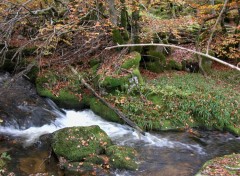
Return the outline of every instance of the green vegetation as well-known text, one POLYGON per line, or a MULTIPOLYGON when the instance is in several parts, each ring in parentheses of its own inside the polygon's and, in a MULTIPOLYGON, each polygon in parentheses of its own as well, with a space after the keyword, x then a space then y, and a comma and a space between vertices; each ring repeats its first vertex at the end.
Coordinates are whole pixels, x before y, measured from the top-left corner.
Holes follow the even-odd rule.
POLYGON ((80 109, 85 106, 84 105, 82 101, 81 94, 81 86, 80 88, 79 83, 70 73, 66 73, 61 75, 54 74, 53 72, 49 71, 46 73, 38 76, 36 80, 36 86, 38 94, 42 96, 50 98, 55 102, 61 107, 70 108, 80 109))
POLYGON ((101 87, 106 89, 109 91, 113 91, 117 89, 123 90, 129 88, 127 87, 131 86, 130 79, 134 77, 137 77, 137 81, 140 83, 143 83, 143 79, 142 78, 139 70, 139 66, 141 58, 141 55, 137 52, 132 52, 127 55, 125 55, 122 59, 122 63, 120 63, 119 70, 115 70, 109 74, 104 73, 98 75, 100 78, 99 82, 101 87))
POLYGON ((164 72, 162 71, 166 70, 166 57, 160 52, 152 50, 151 50, 146 54, 148 54, 147 57, 146 64, 146 68, 151 71, 157 73, 164 72))
POLYGON ((240 113, 239 105, 240 106, 239 98, 240 100, 240 95, 239 91, 234 91, 230 86, 224 85, 216 86, 217 82, 212 79, 207 79, 199 74, 190 74, 178 75, 176 73, 171 76, 163 76, 158 79, 150 81, 146 84, 137 89, 134 90, 129 94, 117 91, 112 97, 112 101, 125 113, 142 128, 150 130, 180 129, 192 127, 203 127, 209 129, 214 129, 223 130, 227 129, 236 134, 239 135, 240 113))

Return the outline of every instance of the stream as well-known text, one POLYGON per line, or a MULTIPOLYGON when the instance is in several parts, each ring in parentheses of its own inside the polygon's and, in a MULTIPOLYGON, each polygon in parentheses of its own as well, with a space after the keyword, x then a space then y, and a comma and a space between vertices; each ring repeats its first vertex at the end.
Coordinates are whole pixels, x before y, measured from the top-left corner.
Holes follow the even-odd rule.
POLYGON ((13 127, 4 127, 0 126, 0 152, 7 152, 11 157, 8 170, 20 176, 31 175, 38 173, 42 173, 42 175, 64 175, 57 166, 57 162, 53 157, 49 157, 49 147, 46 143, 48 134, 65 127, 98 125, 109 135, 113 142, 119 145, 122 145, 134 147, 138 152, 139 169, 136 171, 124 171, 116 170, 111 172, 111 175, 127 176, 131 175, 136 176, 190 176, 196 174, 203 164, 206 161, 215 157, 233 153, 240 153, 240 139, 228 133, 222 133, 215 131, 198 131, 201 137, 195 137, 186 132, 148 132, 144 137, 128 126, 106 121, 100 117, 96 115, 90 110, 79 111, 69 110, 61 110, 65 113, 58 111, 56 107, 53 111, 59 115, 51 124, 38 127, 32 127, 25 129, 17 129, 13 127), (4 138, 5 134, 10 138, 4 138))

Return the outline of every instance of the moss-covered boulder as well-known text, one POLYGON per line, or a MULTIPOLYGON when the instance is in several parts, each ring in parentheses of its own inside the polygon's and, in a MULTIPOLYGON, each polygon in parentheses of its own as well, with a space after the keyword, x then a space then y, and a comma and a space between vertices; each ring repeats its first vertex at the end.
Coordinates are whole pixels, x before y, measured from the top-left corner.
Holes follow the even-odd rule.
POLYGON ((226 155, 222 157, 218 157, 206 162, 201 169, 195 176, 199 176, 218 175, 233 175, 231 176, 239 175, 240 161, 240 154, 233 154, 229 155, 226 155))
POLYGON ((138 166, 135 160, 136 156, 136 152, 137 153, 134 149, 130 147, 126 147, 113 145, 113 146, 108 147, 106 151, 107 156, 111 157, 110 158, 110 164, 112 168, 123 169, 132 170, 136 170, 138 166))
POLYGON ((53 100, 58 106, 70 109, 82 109, 85 105, 81 98, 82 98, 81 95, 82 91, 80 86, 79 85, 79 81, 74 77, 72 73, 64 73, 64 75, 60 75, 49 70, 39 75, 36 80, 36 86, 38 94, 41 96, 47 97, 53 100))
POLYGON ((82 161, 84 158, 90 156, 88 155, 99 154, 104 153, 105 149, 112 144, 111 140, 103 130, 101 130, 99 126, 91 126, 87 127, 76 127, 66 128, 59 130, 55 132, 53 137, 52 146, 54 153, 59 157, 63 157, 69 160, 74 161, 82 161))
POLYGON ((131 52, 130 54, 126 55, 122 58, 121 63, 117 63, 119 64, 119 69, 112 72, 106 71, 103 73, 99 73, 99 79, 100 87, 107 89, 109 91, 120 89, 122 90, 127 89, 132 86, 136 84, 142 84, 143 82, 139 69, 140 59, 141 61, 141 55, 137 52, 131 52), (131 81, 134 79, 136 81, 131 81))
POLYGON ((157 73, 163 72, 167 67, 166 60, 166 58, 163 53, 157 51, 151 50, 149 52, 148 50, 147 56, 148 54, 145 65, 147 70, 157 73))
POLYGON ((124 44, 124 39, 122 35, 120 30, 118 29, 114 29, 112 32, 112 36, 114 43, 119 44, 124 44))
POLYGON ((181 63, 179 63, 172 59, 170 59, 167 64, 167 66, 166 66, 168 70, 182 70, 182 66, 181 63))
POLYGON ((91 126, 87 127, 74 127, 66 128, 56 131, 53 135, 52 143, 52 147, 54 152, 57 156, 59 160, 59 165, 62 170, 64 170, 64 174, 67 176, 78 175, 93 175, 91 174, 100 175, 108 175, 110 169, 125 169, 136 170, 137 166, 135 159, 136 159, 136 151, 129 147, 117 146, 113 145, 110 139, 105 132, 101 130, 99 126, 91 126))

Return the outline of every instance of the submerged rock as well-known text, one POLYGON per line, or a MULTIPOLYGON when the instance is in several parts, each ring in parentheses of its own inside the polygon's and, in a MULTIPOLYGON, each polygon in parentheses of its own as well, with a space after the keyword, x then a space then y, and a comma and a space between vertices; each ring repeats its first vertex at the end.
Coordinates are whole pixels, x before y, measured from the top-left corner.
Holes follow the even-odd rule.
POLYGON ((35 86, 25 79, 21 77, 15 80, 10 82, 11 76, 7 73, 0 73, 0 125, 5 126, 12 126, 19 129, 24 129, 28 128, 32 126, 41 126, 46 124, 50 124, 52 120, 53 120, 58 116, 54 111, 55 107, 53 107, 49 101, 39 96, 36 91, 35 86))

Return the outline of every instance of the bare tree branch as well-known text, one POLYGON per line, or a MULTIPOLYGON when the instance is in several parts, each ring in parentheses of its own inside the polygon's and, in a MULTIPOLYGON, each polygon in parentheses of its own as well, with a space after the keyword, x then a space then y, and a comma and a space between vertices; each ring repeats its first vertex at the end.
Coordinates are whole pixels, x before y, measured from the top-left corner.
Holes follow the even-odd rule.
POLYGON ((208 54, 205 54, 201 52, 189 49, 179 46, 167 44, 158 44, 152 43, 149 43, 145 44, 132 44, 118 45, 110 47, 104 48, 108 50, 116 48, 130 47, 143 46, 163 46, 168 47, 175 48, 188 51, 192 53, 193 53, 203 56, 220 63, 224 65, 237 70, 240 71, 240 68, 237 67, 233 65, 223 61, 219 59, 208 54))

